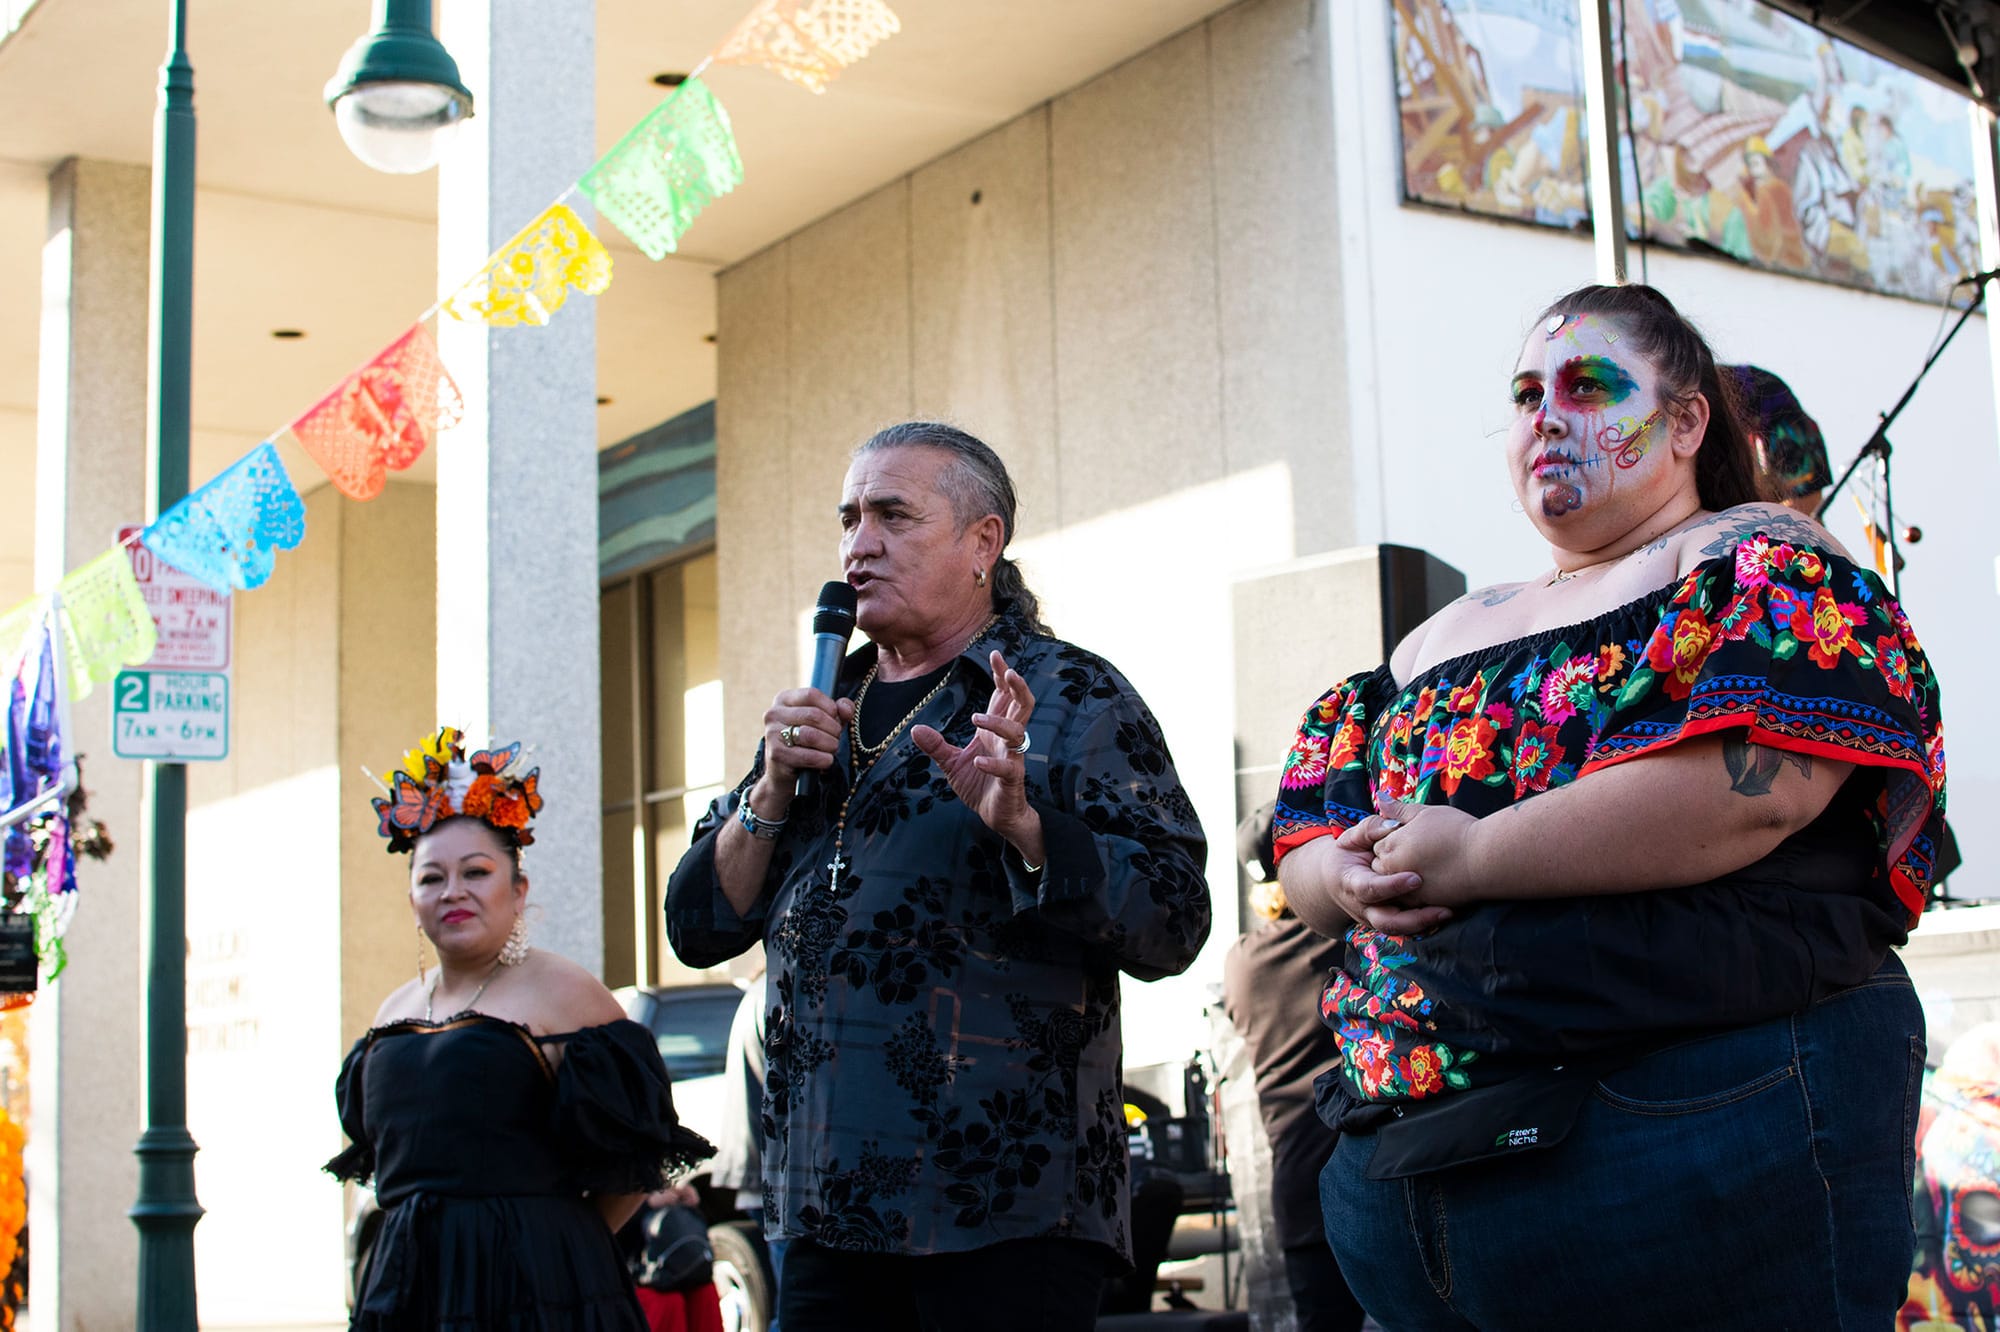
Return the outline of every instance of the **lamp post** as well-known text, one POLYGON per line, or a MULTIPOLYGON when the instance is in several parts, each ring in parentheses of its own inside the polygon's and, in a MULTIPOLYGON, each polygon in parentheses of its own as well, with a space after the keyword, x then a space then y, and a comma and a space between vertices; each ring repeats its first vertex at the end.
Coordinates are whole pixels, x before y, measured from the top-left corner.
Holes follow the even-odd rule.
POLYGON ((373 28, 350 48, 324 91, 343 139, 358 158, 375 169, 394 174, 412 174, 433 168, 461 122, 473 114, 473 98, 462 82, 455 62, 432 32, 430 0, 375 0, 373 28))
MULTIPOLYGON (((196 1198, 193 1162, 197 1147, 186 1126, 185 891, 186 770, 184 764, 149 761, 145 766, 141 897, 146 948, 142 1061, 145 1107, 142 1133, 138 1141, 139 1190, 129 1214, 139 1231, 137 1327, 143 1332, 196 1332, 193 1231, 203 1212, 196 1198)), ((186 496, 188 475, 195 129, 192 70, 185 51, 186 0, 170 0, 169 46, 162 68, 152 179, 148 445, 150 470, 147 512, 153 518, 186 496)))
MULTIPOLYGON (((193 1161, 198 1149, 186 1125, 185 882, 186 765, 148 761, 145 769, 141 898, 146 946, 142 1062, 145 1118, 135 1151, 139 1159, 139 1195, 128 1213, 140 1232, 136 1327, 142 1332, 197 1332, 193 1231, 204 1212, 196 1197, 193 1161)), ((189 461, 195 154, 193 76, 185 45, 187 0, 169 0, 169 42, 162 68, 152 181, 147 514, 154 519, 188 494, 189 461)), ((433 166, 451 132, 472 110, 472 97, 460 82, 455 64, 430 32, 430 0, 376 0, 374 30, 351 48, 327 94, 344 138, 363 161, 384 171, 411 172, 433 166)))

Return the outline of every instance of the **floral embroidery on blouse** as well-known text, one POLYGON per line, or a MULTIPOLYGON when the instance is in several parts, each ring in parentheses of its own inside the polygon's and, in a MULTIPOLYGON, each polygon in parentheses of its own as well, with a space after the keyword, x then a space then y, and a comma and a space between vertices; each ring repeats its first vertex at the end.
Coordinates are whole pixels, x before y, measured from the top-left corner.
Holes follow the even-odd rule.
MULTIPOLYGON (((1740 728, 1753 743, 1883 769, 1885 778, 1869 816, 1879 855, 1870 880, 1913 922, 1927 896, 1944 809, 1945 765, 1937 683, 1905 614, 1876 577, 1831 554, 1758 535, 1649 596, 1595 618, 1441 662, 1399 690, 1385 668, 1337 684, 1308 709, 1283 766, 1273 831, 1279 855, 1316 836, 1339 833, 1367 816, 1377 794, 1401 801, 1449 804, 1481 817, 1590 773, 1716 731, 1740 728)), ((1359 926, 1348 931, 1348 960, 1322 994, 1322 1016, 1340 1035, 1345 1081, 1368 1100, 1417 1099, 1467 1087, 1476 1052, 1435 1039, 1439 1014, 1410 969, 1421 951, 1417 942, 1359 926)))

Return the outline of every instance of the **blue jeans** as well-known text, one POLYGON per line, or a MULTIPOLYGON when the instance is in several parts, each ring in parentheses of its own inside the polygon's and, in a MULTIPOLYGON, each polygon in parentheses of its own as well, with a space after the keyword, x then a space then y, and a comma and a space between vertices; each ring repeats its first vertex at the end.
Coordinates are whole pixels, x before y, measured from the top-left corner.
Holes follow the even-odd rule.
POLYGON ((1344 1135, 1320 1178, 1328 1239, 1350 1286, 1371 1315, 1391 1332, 1611 1327, 1638 1329, 1885 1329, 1902 1303, 1915 1245, 1911 1214, 1915 1127, 1925 1051, 1922 1015, 1907 974, 1893 955, 1869 981, 1791 1016, 1666 1048, 1600 1080, 1565 1139, 1552 1147, 1407 1178, 1371 1181, 1365 1173, 1376 1144, 1373 1135, 1344 1135))

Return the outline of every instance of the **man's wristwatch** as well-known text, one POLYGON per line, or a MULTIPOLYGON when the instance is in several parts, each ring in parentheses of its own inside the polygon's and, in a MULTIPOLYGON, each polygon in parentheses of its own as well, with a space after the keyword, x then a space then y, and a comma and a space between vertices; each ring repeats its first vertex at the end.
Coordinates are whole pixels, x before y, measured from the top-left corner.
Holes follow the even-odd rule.
POLYGON ((763 819, 754 812, 747 794, 740 800, 737 811, 737 818, 742 827, 758 840, 774 841, 786 825, 787 818, 772 820, 763 819))

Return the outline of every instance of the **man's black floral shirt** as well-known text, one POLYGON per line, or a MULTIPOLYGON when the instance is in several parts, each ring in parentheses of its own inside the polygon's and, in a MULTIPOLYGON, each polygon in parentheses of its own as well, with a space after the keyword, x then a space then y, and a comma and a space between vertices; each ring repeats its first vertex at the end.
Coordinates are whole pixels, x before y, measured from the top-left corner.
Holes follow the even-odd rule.
MULTIPOLYGON (((833 884, 834 824, 853 770, 844 740, 836 768, 793 805, 757 906, 738 918, 714 874, 714 838, 762 767, 710 807, 670 882, 666 910, 671 943, 683 962, 708 967, 765 941, 769 963, 764 1193, 767 1231, 844 1250, 922 1254, 968 1250, 1016 1238, 1063 1236, 1102 1242, 1130 1258, 1118 971, 1148 980, 1183 972, 1204 943, 1211 924, 1204 835, 1155 720, 1131 685, 1103 659, 1004 616, 955 660, 948 682, 917 718, 963 746, 992 693, 987 654, 996 647, 1033 692, 1027 792, 1043 823, 1048 863, 1036 875, 962 803, 904 730, 864 777, 848 812, 844 868, 833 884)), ((837 693, 851 697, 875 657, 872 644, 848 657, 837 693)))

